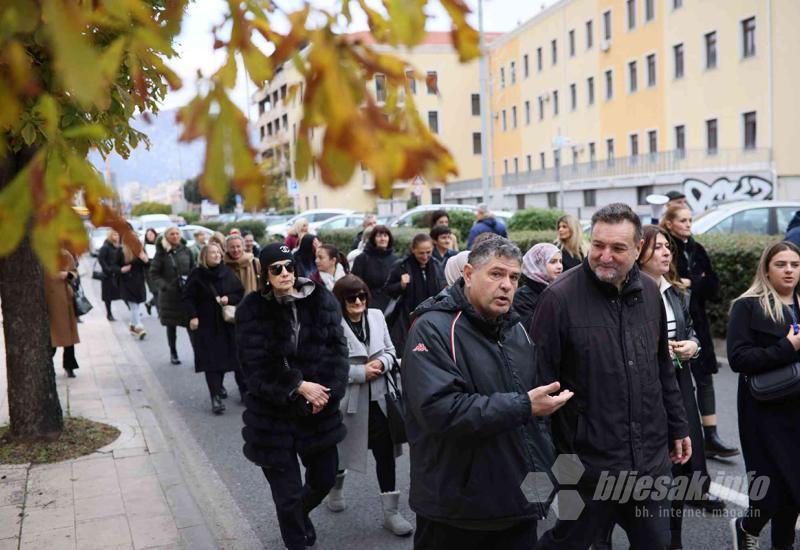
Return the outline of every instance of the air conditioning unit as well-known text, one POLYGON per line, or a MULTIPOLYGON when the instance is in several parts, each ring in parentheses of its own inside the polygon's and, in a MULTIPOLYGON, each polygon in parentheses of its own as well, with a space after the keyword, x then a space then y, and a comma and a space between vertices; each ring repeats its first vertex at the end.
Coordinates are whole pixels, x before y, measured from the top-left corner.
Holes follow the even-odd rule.
POLYGON ((608 40, 603 39, 605 40, 601 40, 599 45, 600 51, 605 52, 607 52, 610 48, 611 42, 608 40))

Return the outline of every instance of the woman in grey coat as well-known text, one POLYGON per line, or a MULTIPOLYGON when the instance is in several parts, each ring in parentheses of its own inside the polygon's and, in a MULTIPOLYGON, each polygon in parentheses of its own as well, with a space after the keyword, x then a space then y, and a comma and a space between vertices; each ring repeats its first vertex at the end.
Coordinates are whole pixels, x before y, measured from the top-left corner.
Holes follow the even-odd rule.
POLYGON ((348 345, 350 368, 346 393, 340 404, 347 432, 346 438, 338 445, 339 467, 335 486, 328 496, 327 505, 330 510, 337 512, 344 510, 346 505, 342 492, 347 468, 363 473, 367 473, 367 453, 370 448, 376 461, 376 471, 381 493, 381 499, 384 515, 384 527, 395 535, 406 536, 413 532, 413 526, 400 515, 398 510, 400 493, 396 489, 395 458, 401 454, 401 446, 393 443, 388 424, 385 398, 388 391, 386 376, 390 376, 396 360, 395 351, 383 313, 378 309, 368 309, 369 291, 367 284, 356 275, 346 275, 337 281, 333 289, 334 295, 341 304, 343 329, 348 345))

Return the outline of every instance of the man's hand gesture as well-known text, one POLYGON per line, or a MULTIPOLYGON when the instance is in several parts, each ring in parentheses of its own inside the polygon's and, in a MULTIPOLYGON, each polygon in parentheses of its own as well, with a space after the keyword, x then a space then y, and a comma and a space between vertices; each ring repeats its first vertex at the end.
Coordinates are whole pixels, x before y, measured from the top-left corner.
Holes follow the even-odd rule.
POLYGON ((548 416, 552 414, 560 408, 574 395, 572 391, 568 390, 562 391, 556 395, 549 395, 557 392, 560 388, 560 383, 556 381, 548 385, 538 387, 527 392, 531 402, 532 412, 533 416, 548 416))

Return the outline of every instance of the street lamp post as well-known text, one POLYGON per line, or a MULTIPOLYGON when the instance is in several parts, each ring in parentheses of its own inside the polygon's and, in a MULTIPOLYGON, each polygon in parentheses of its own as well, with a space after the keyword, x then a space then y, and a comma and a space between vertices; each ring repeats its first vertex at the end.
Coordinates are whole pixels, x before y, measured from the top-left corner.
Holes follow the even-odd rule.
POLYGON ((480 49, 479 71, 480 85, 481 142, 482 178, 481 176, 483 203, 490 204, 490 164, 489 157, 491 146, 489 135, 489 112, 488 89, 488 70, 485 41, 483 27, 483 0, 478 0, 479 45, 480 49))

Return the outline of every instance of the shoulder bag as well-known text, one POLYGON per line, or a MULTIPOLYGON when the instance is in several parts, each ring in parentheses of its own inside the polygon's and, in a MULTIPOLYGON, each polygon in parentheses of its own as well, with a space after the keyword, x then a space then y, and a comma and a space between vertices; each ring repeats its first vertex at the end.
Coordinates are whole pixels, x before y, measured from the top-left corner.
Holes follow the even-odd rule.
POLYGON ((99 260, 95 259, 93 265, 92 277, 93 279, 102 281, 106 279, 107 275, 105 274, 100 266, 98 266, 98 261, 99 260))
POLYGON ((76 316, 80 317, 88 313, 93 307, 90 301, 86 297, 81 285, 79 277, 68 282, 71 284, 73 291, 73 299, 76 316))
POLYGON ((232 305, 223 305, 218 302, 220 297, 211 283, 208 286, 209 289, 216 298, 217 302, 220 306, 223 320, 228 323, 234 324, 235 320, 236 306, 232 305))
POLYGON ((408 442, 405 425, 406 410, 402 392, 398 384, 396 377, 396 373, 399 368, 395 359, 394 364, 385 377, 387 382, 388 390, 385 396, 386 403, 387 419, 391 438, 393 443, 397 445, 408 442))
MULTIPOLYGON (((800 363, 795 363, 765 372, 748 376, 747 381, 751 395, 758 401, 771 402, 780 401, 800 394, 800 363)), ((798 322, 796 313, 792 308, 788 308, 794 324, 798 322)), ((794 300, 795 309, 800 311, 796 294, 794 300)))

